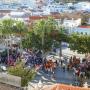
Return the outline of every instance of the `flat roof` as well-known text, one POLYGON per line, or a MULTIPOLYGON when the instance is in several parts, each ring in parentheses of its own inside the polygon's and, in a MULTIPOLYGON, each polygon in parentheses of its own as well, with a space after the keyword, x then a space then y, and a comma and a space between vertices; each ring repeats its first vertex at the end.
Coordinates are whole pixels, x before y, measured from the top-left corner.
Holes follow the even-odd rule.
POLYGON ((80 26, 80 28, 90 28, 90 26, 80 26))

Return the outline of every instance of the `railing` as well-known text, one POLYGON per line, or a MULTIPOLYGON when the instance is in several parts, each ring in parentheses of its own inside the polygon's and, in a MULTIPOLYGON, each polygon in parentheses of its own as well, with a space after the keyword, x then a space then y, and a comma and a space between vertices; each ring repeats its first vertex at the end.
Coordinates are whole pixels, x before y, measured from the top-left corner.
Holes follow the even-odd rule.
POLYGON ((21 77, 19 77, 7 74, 3 73, 0 73, 0 82, 3 83, 11 85, 17 87, 21 87, 21 77))

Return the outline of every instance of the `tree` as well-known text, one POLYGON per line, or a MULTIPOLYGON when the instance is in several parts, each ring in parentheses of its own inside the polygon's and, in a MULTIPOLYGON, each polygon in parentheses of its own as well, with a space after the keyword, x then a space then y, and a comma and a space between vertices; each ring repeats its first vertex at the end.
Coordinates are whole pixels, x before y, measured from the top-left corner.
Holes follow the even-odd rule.
POLYGON ((83 25, 87 25, 88 24, 88 20, 90 17, 90 15, 88 14, 82 14, 82 20, 81 24, 83 25))
MULTIPOLYGON (((17 34, 20 38, 20 51, 22 48, 22 39, 24 39, 27 35, 28 29, 24 22, 19 21, 15 21, 13 24, 12 31, 15 36, 17 36, 17 34)), ((21 54, 22 54, 21 50, 20 53, 21 54)), ((21 56, 21 55, 20 54, 20 56, 21 56)))
POLYGON ((30 81, 35 77, 36 73, 34 69, 26 69, 24 68, 24 64, 22 62, 18 62, 15 67, 9 67, 8 70, 9 74, 21 77, 21 86, 23 86, 23 87, 28 85, 29 80, 30 81))
POLYGON ((28 38, 24 40, 23 41, 23 45, 24 47, 28 47, 28 43, 30 48, 31 47, 34 48, 32 47, 45 51, 43 52, 50 51, 52 48, 52 46, 55 40, 55 44, 56 43, 58 44, 54 47, 57 47, 61 45, 61 41, 67 41, 66 38, 67 40, 66 30, 65 29, 61 27, 59 29, 57 22, 52 18, 50 17, 46 20, 40 20, 35 23, 33 27, 33 30, 30 32, 29 33, 28 38))
MULTIPOLYGON (((11 38, 11 35, 16 36, 19 35, 19 37, 20 37, 21 41, 20 41, 20 51, 22 47, 22 36, 27 36, 25 35, 27 31, 27 28, 26 25, 24 24, 24 22, 13 20, 12 19, 5 19, 5 20, 3 20, 0 22, 0 31, 2 34, 3 37, 2 37, 2 41, 4 41, 5 42, 5 38, 6 38, 6 42, 7 42, 7 44, 6 45, 7 45, 7 47, 10 46, 10 43, 11 43, 10 40, 9 41, 7 39, 11 38), (8 45, 7 44, 8 44, 8 45)), ((9 50, 8 50, 8 60, 9 60, 9 50)))
MULTIPOLYGON (((46 20, 42 19, 44 20, 40 20, 35 23, 33 27, 33 29, 31 32, 30 31, 28 36, 30 37, 26 39, 28 40, 22 41, 25 42, 29 43, 32 48, 36 48, 44 51, 44 52, 51 49, 53 41, 52 40, 50 36, 49 35, 53 29, 54 31, 56 27, 56 23, 51 17, 46 20)), ((25 46, 24 42, 23 45, 25 46)))
POLYGON ((31 32, 28 32, 28 36, 22 40, 22 42, 23 48, 27 48, 28 49, 32 48, 41 50, 42 49, 41 45, 42 46, 40 39, 42 39, 38 36, 40 35, 35 35, 35 32, 34 34, 32 30, 31 32))
POLYGON ((50 38, 49 35, 51 32, 52 31, 56 29, 57 22, 56 24, 56 22, 53 18, 49 17, 47 20, 43 20, 45 19, 39 21, 34 25, 34 29, 33 30, 35 34, 40 36, 42 44, 42 49, 43 51, 47 49, 51 50, 50 49, 51 45, 52 47, 52 39, 50 42, 50 38), (49 39, 49 43, 48 41, 49 39), (48 45, 49 45, 49 46, 48 47, 48 45))
POLYGON ((60 56, 62 56, 62 44, 61 46, 62 42, 68 42, 69 38, 67 31, 64 27, 58 27, 57 30, 52 31, 51 36, 57 43, 58 41, 58 43, 60 50, 60 56))
POLYGON ((90 53, 90 36, 88 35, 83 35, 79 34, 81 35, 77 34, 72 34, 71 37, 70 44, 70 48, 73 50, 78 52, 79 53, 84 53, 85 54, 90 53))
POLYGON ((5 38, 8 39, 6 38, 10 38, 9 37, 12 33, 12 27, 14 22, 15 21, 10 19, 7 19, 0 21, 0 28, 1 38, 3 42, 5 38))
POLYGON ((2 25, 1 25, 3 30, 2 31, 3 35, 8 36, 6 35, 11 35, 12 33, 12 29, 14 21, 15 20, 9 19, 4 19, 6 20, 2 20, 2 25))
MULTIPOLYGON (((12 28, 14 21, 15 20, 8 19, 4 19, 6 20, 2 20, 0 26, 0 30, 2 34, 1 37, 2 41, 5 42, 7 46, 6 46, 7 48, 10 44, 9 40, 8 40, 12 33, 12 28), (6 42, 5 40, 6 38, 6 42)), ((8 56, 8 61, 9 59, 9 49, 7 50, 8 56)))

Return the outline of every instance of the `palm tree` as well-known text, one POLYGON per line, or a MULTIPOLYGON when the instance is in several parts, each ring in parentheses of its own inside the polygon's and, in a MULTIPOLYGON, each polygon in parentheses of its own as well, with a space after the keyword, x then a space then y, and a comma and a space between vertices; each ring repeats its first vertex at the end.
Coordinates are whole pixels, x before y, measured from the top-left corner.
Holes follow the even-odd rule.
MULTIPOLYGON (((50 33, 54 30, 55 30, 56 26, 56 23, 54 19, 50 17, 46 20, 42 19, 43 20, 40 20, 37 22, 36 23, 34 26, 34 29, 33 30, 35 34, 40 36, 41 38, 42 45, 42 49, 43 53, 45 52, 45 48, 47 44, 46 43, 47 40, 46 39, 50 33)), ((49 38, 48 37, 48 39, 49 39, 49 38)))
MULTIPOLYGON (((2 20, 1 23, 1 30, 0 31, 2 31, 2 33, 3 37, 7 38, 6 39, 7 44, 6 44, 8 48, 8 44, 10 46, 11 41, 10 43, 8 39, 11 38, 11 34, 12 35, 16 36, 19 35, 21 39, 20 46, 20 51, 22 47, 22 39, 23 33, 24 35, 27 30, 26 26, 25 26, 24 22, 14 20, 10 19, 4 19, 6 20, 2 20)), ((8 50, 8 61, 9 59, 9 48, 8 50)), ((3 38, 4 40, 5 42, 5 39, 3 38)))
POLYGON ((2 38, 6 44, 6 48, 7 46, 8 47, 8 50, 7 49, 8 53, 7 51, 8 55, 8 61, 9 59, 9 47, 8 46, 11 46, 10 45, 9 37, 10 39, 12 32, 12 25, 13 27, 14 20, 8 19, 4 19, 6 20, 2 20, 1 23, 2 36, 4 38, 2 38), (6 42, 5 40, 6 38, 6 42))
MULTIPOLYGON (((19 21, 15 21, 14 25, 13 26, 13 32, 16 37, 18 35, 20 38, 21 39, 20 44, 20 51, 22 48, 22 39, 26 38, 24 37, 27 36, 28 29, 24 22, 19 21)), ((22 53, 21 52, 21 54, 22 54, 22 53)))

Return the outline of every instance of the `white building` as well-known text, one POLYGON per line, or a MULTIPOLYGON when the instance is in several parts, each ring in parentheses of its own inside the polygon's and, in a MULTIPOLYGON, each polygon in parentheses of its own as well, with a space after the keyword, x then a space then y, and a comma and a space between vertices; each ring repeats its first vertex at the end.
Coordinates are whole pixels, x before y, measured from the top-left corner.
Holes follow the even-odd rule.
POLYGON ((12 19, 22 21, 26 23, 30 22, 29 21, 29 14, 24 12, 16 11, 17 12, 13 11, 9 14, 12 19))
POLYGON ((25 6, 28 6, 29 8, 29 6, 35 9, 37 7, 43 7, 41 6, 46 5, 53 2, 55 0, 19 0, 19 4, 20 3, 25 6))
POLYGON ((78 27, 80 24, 81 26, 81 18, 79 18, 75 20, 72 18, 71 20, 67 19, 64 19, 63 24, 63 26, 67 28, 71 28, 78 27))
POLYGON ((11 19, 24 22, 25 24, 29 24, 29 16, 31 16, 27 13, 22 11, 23 12, 17 11, 11 11, 9 14, 3 15, 4 16, 0 18, 2 20, 7 19, 11 19))
POLYGON ((90 2, 80 2, 76 4, 74 4, 74 8, 75 7, 77 11, 90 9, 90 2))
POLYGON ((75 33, 85 35, 90 35, 90 27, 84 26, 80 26, 82 27, 77 27, 72 29, 72 33, 75 33))
POLYGON ((66 5, 62 5, 58 3, 52 3, 54 4, 49 4, 46 8, 45 10, 47 11, 54 12, 64 12, 68 11, 68 7, 66 5))
POLYGON ((0 0, 1 3, 8 3, 6 4, 14 3, 18 3, 20 1, 18 0, 0 0))
POLYGON ((46 0, 47 4, 53 3, 55 1, 53 0, 46 0))
POLYGON ((90 26, 90 19, 89 17, 87 24, 89 24, 90 26))
POLYGON ((50 10, 48 11, 53 12, 63 12, 64 8, 65 9, 67 8, 63 5, 55 4, 50 4, 46 7, 46 11, 50 10))
POLYGON ((35 1, 37 0, 19 0, 19 2, 22 6, 31 7, 32 7, 32 8, 36 6, 35 1))

